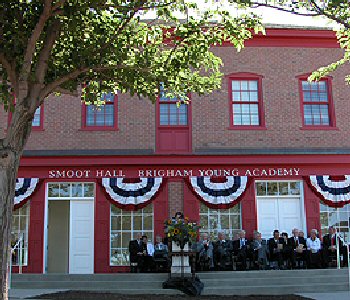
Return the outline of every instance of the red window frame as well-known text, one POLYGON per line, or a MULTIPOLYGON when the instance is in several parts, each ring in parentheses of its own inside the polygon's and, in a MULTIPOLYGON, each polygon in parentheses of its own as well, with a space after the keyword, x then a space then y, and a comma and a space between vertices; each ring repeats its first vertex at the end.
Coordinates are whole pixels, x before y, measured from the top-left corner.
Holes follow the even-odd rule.
POLYGON ((320 80, 326 82, 327 93, 328 101, 310 101, 304 102, 304 96, 303 89, 302 85, 303 81, 307 81, 307 79, 310 74, 306 75, 297 76, 298 82, 299 93, 300 103, 300 108, 302 120, 302 125, 301 129, 306 130, 332 130, 337 129, 336 124, 335 117, 335 113, 333 100, 332 93, 332 77, 328 76, 320 80), (328 109, 329 125, 322 125, 324 124, 316 125, 314 124, 310 125, 306 125, 305 122, 304 109, 304 105, 328 105, 328 109))
POLYGON ((105 105, 113 105, 114 107, 114 111, 113 115, 114 121, 112 126, 108 126, 104 125, 103 126, 89 125, 86 124, 87 119, 87 107, 90 106, 83 103, 82 104, 82 113, 81 128, 82 130, 93 131, 103 131, 118 130, 118 95, 114 93, 114 101, 113 103, 109 102, 106 102, 105 105))
MULTIPOLYGON (((44 125, 43 127, 44 121, 44 105, 43 103, 40 107, 40 125, 38 126, 33 125, 33 122, 32 125, 32 131, 43 131, 44 129, 44 125)), ((10 125, 12 118, 12 112, 9 112, 8 115, 8 126, 10 125)))
POLYGON ((262 80, 263 76, 253 73, 243 72, 238 73, 233 73, 227 76, 228 78, 228 92, 229 104, 230 120, 229 124, 230 124, 228 129, 239 130, 266 130, 265 121, 264 108, 263 103, 262 80), (258 111, 259 125, 240 125, 234 124, 234 117, 233 104, 254 104, 258 104, 258 111), (234 80, 241 81, 246 81, 253 80, 257 81, 258 86, 257 90, 258 94, 258 101, 254 102, 250 101, 234 101, 233 98, 232 81, 236 81, 234 80))

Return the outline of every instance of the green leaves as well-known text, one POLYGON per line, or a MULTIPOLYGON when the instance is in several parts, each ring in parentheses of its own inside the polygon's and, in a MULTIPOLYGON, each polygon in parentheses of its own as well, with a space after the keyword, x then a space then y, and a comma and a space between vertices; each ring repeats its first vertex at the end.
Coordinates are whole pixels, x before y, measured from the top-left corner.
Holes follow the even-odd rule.
MULTIPOLYGON (((211 52, 211 47, 225 42, 230 43, 240 51, 244 46, 244 41, 252 37, 252 30, 263 33, 263 28, 258 18, 253 13, 235 17, 221 5, 225 2, 215 1, 206 9, 199 7, 195 1, 173 0, 96 0, 92 1, 80 0, 67 0, 65 1, 53 1, 53 5, 60 4, 52 11, 35 46, 35 52, 32 62, 32 70, 27 79, 29 84, 37 81, 35 68, 41 68, 38 59, 45 46, 45 40, 54 20, 60 20, 61 24, 60 32, 48 59, 48 69, 45 74, 44 95, 54 91, 58 87, 74 91, 81 83, 88 83, 83 89, 83 102, 95 103, 94 99, 100 99, 102 92, 120 91, 147 97, 152 101, 156 101, 159 83, 164 82, 168 91, 185 99, 189 92, 206 93, 220 87, 222 74, 220 71, 222 60, 211 52)), ((2 1, 0 18, 3 28, 0 44, 6 56, 14 61, 17 79, 23 64, 24 50, 44 10, 43 1, 33 0, 11 3, 14 1, 2 1)), ((7 97, 5 90, 0 95, 5 104, 7 97)), ((0 70, 0 76, 4 76, 5 72, 0 70)))

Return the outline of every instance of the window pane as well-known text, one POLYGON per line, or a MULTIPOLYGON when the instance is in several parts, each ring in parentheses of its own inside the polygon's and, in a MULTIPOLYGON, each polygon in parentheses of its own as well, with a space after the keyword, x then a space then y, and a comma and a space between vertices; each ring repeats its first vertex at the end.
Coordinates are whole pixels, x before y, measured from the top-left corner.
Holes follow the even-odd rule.
POLYGON ((232 90, 236 90, 236 91, 241 89, 240 86, 240 81, 236 80, 233 80, 232 83, 232 90))
POLYGON ((172 125, 177 125, 177 115, 171 114, 170 116, 170 120, 169 124, 172 125))
POLYGON ((234 115, 233 124, 236 125, 242 125, 242 116, 240 115, 234 115))
POLYGON ((60 184, 60 189, 59 196, 62 197, 68 197, 70 196, 69 189, 69 184, 67 183, 64 183, 60 184))
POLYGON ((35 112, 34 117, 32 121, 32 126, 35 127, 39 127, 41 124, 40 123, 41 107, 38 107, 35 112))
POLYGON ((267 194, 270 195, 278 195, 278 191, 277 182, 268 182, 267 185, 267 194))
POLYGON ((279 185, 279 195, 288 195, 288 182, 280 182, 279 185))
POLYGON ((233 110, 234 114, 241 114, 241 104, 234 104, 233 106, 233 110))
POLYGON ((250 115, 242 115, 242 125, 251 125, 250 122, 250 115))
POLYGON ((258 92, 250 92, 250 101, 258 101, 258 92))
POLYGON ((241 93, 239 92, 233 92, 233 101, 241 101, 241 93))
POLYGON ((241 81, 241 90, 248 90, 248 81, 241 81))
POLYGON ((251 115, 251 125, 259 125, 259 119, 258 115, 251 115))
POLYGON ((266 196, 267 191, 266 193, 267 183, 265 182, 260 182, 256 183, 256 190, 257 196, 266 196))
POLYGON ((83 195, 82 184, 80 183, 72 183, 72 196, 75 197, 83 197, 83 195))
POLYGON ((249 104, 243 104, 242 107, 242 113, 245 114, 249 114, 250 112, 250 108, 249 110, 250 106, 249 104))
POLYGON ((84 197, 94 197, 94 184, 92 183, 84 183, 84 197))
POLYGON ((250 107, 250 113, 254 114, 258 114, 258 105, 256 104, 251 104, 250 107))
POLYGON ((244 101, 249 101, 249 92, 241 92, 241 100, 244 101))
POLYGON ((258 89, 258 81, 256 80, 253 80, 249 81, 249 89, 252 91, 257 91, 258 89))
POLYGON ((309 92, 305 92, 303 93, 304 99, 304 101, 307 102, 311 101, 311 93, 309 92))
POLYGON ((300 182, 290 182, 289 185, 289 194, 292 195, 300 195, 300 182))

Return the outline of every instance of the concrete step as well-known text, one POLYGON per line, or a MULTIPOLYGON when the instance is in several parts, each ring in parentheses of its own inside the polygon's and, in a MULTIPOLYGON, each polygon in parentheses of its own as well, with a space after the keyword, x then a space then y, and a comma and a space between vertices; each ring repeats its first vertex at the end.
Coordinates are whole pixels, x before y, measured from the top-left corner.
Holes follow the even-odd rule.
MULTIPOLYGON (((247 295, 250 294, 281 294, 344 291, 348 289, 348 269, 343 269, 339 270, 333 269, 325 270, 292 270, 274 271, 218 272, 206 272, 198 273, 199 277, 204 284, 204 289, 203 294, 247 295)), ((144 293, 149 294, 179 293, 178 291, 168 290, 162 290, 162 283, 168 278, 168 274, 164 273, 145 273, 141 274, 120 273, 116 274, 93 274, 89 275, 69 274, 13 274, 12 281, 12 289, 45 289, 76 290, 109 291, 115 293, 140 294, 144 293)))

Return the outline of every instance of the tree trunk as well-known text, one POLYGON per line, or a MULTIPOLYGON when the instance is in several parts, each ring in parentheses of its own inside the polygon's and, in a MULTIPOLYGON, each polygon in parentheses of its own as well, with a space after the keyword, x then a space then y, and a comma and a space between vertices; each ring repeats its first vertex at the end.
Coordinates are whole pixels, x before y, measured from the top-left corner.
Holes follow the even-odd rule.
POLYGON ((13 205, 13 201, 15 193, 15 187, 19 162, 19 154, 11 150, 2 148, 0 150, 0 226, 1 230, 0 235, 0 268, 1 274, 0 283, 1 289, 0 300, 8 300, 8 278, 7 274, 10 255, 10 246, 12 218, 13 205))

